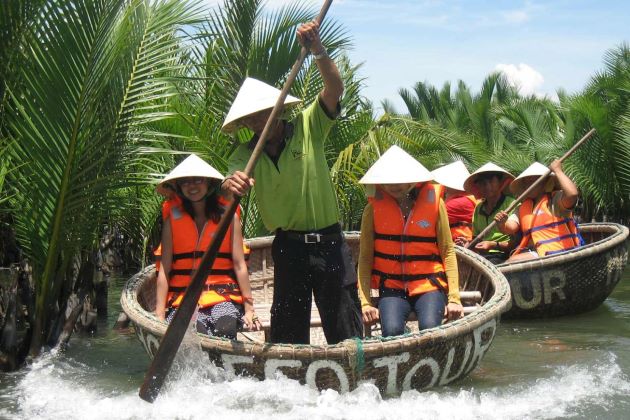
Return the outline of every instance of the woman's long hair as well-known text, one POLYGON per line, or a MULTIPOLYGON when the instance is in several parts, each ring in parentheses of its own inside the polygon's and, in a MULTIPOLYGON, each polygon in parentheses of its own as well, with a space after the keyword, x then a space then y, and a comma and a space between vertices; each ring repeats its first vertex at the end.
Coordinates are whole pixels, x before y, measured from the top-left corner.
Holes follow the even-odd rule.
MULTIPOLYGON (((209 180, 207 182, 208 188, 208 192, 205 198, 205 204, 204 208, 205 212, 205 217, 215 223, 218 223, 225 209, 221 204, 219 200, 218 189, 218 184, 209 180)), ((195 215, 192 202, 184 195, 179 185, 177 185, 177 192, 182 200, 182 208, 194 219, 195 215)))

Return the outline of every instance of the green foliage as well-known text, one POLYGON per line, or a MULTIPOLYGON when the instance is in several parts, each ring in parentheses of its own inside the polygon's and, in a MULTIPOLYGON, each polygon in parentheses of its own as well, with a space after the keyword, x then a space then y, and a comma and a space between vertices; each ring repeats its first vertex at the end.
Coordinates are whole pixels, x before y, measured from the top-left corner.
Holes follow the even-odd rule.
MULTIPOLYGON (((11 0, 0 7, 0 211, 9 212, 18 241, 32 265, 37 297, 31 353, 35 355, 50 336, 52 324, 73 287, 72 265, 94 249, 105 225, 116 225, 128 239, 131 258, 146 261, 147 245, 154 245, 161 201, 152 186, 191 151, 199 155, 225 174, 229 156, 250 134, 243 130, 233 139, 219 130, 242 81, 249 75, 279 87, 286 79, 300 49, 295 39, 296 25, 314 18, 317 11, 302 0, 271 11, 259 0, 225 0, 221 6, 205 12, 199 0, 11 0)), ((500 73, 487 76, 477 94, 462 81, 437 88, 422 82, 399 92, 407 110, 400 115, 389 102, 382 104, 386 114, 375 120, 372 104, 360 95, 364 80, 344 52, 352 43, 343 26, 328 18, 322 28, 322 37, 330 55, 336 60, 345 85, 341 114, 326 143, 326 155, 337 194, 344 229, 358 229, 366 197, 358 181, 370 165, 394 143, 404 148, 430 169, 461 158, 471 170, 492 159, 516 174, 535 160, 546 163, 559 156, 593 126, 598 134, 564 164, 567 173, 577 182, 583 196, 582 217, 627 219, 630 209, 630 49, 626 43, 606 53, 603 70, 595 74, 582 93, 570 96, 558 91, 559 103, 534 97, 521 97, 500 73)), ((310 105, 324 85, 311 58, 307 59, 291 91, 310 105)), ((253 193, 242 202, 246 237, 265 234, 253 193)))
POLYGON ((146 180, 146 157, 137 150, 146 141, 144 127, 149 124, 170 116, 164 104, 175 94, 170 79, 178 74, 181 41, 176 34, 177 28, 192 23, 198 10, 192 3, 179 1, 149 1, 96 0, 68 2, 51 0, 42 3, 13 47, 21 52, 19 76, 7 81, 3 117, 9 157, 21 166, 8 177, 8 187, 14 194, 13 202, 16 236, 32 264, 36 293, 35 323, 31 345, 31 354, 38 354, 43 343, 48 339, 56 306, 62 307, 72 286, 71 264, 85 252, 93 249, 101 226, 113 210, 125 210, 129 204, 115 192, 121 188, 146 180))

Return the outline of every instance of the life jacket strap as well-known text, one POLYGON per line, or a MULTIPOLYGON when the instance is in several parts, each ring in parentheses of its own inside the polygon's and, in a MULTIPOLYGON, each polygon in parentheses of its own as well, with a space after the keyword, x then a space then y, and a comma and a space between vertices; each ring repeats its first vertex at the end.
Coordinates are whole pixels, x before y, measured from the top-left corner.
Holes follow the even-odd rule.
POLYGON ((440 254, 420 255, 411 255, 389 254, 377 251, 374 251, 374 256, 379 258, 401 262, 422 261, 426 261, 441 262, 442 260, 440 254))
POLYGON ((578 238, 577 234, 572 233, 570 234, 564 235, 557 237, 539 241, 535 243, 535 245, 537 249, 539 245, 562 241, 563 239, 578 238))
MULTIPOLYGON (((240 292, 239 285, 236 283, 222 283, 218 284, 205 284, 202 290, 205 291, 212 291, 212 290, 216 291, 220 294, 224 294, 225 291, 232 292, 240 292)), ((183 293, 188 288, 185 286, 181 287, 175 286, 169 286, 168 291, 174 293, 183 293)))
POLYGON ((445 273, 441 271, 436 273, 405 274, 400 274, 386 273, 379 270, 372 270, 372 274, 381 277, 381 284, 387 279, 403 281, 413 281, 425 279, 429 279, 433 277, 443 279, 446 277, 445 273))
MULTIPOLYGON (((210 284, 212 285, 205 284, 202 291, 214 291, 223 296, 227 298, 229 294, 240 293, 240 289, 238 283, 222 283, 220 284, 210 284)), ((171 307, 176 300, 186 291, 187 287, 169 286, 168 291, 174 295, 171 298, 167 303, 167 307, 171 307)))
MULTIPOLYGON (((173 254, 172 259, 172 261, 174 261, 182 259, 195 259, 203 257, 204 253, 203 251, 195 251, 193 252, 179 253, 173 254)), ((231 260, 233 258, 232 257, 231 253, 223 253, 219 252, 216 257, 217 258, 222 258, 231 260)))
POLYGON ((433 236, 425 236, 403 235, 398 235, 382 234, 375 231, 374 236, 374 240, 385 240, 399 242, 416 242, 433 243, 437 243, 437 237, 433 236))
MULTIPOLYGON (((236 272, 232 269, 211 269, 208 271, 208 275, 225 275, 230 277, 236 280, 236 272)), ((192 276, 193 270, 189 269, 174 269, 170 271, 169 276, 180 275, 192 276)))
POLYGON ((555 222, 534 227, 527 230, 523 232, 523 236, 532 234, 530 233, 550 228, 555 227, 560 225, 569 223, 572 219, 568 218, 564 218, 555 222))
MULTIPOLYGON (((385 285, 384 279, 382 279, 379 288, 379 296, 384 297, 399 297, 406 298, 406 290, 402 289, 387 287, 385 285)), ((440 272, 423 277, 430 281, 432 285, 436 287, 438 290, 446 295, 448 294, 447 289, 437 280, 440 279, 446 281, 444 272, 440 272)))

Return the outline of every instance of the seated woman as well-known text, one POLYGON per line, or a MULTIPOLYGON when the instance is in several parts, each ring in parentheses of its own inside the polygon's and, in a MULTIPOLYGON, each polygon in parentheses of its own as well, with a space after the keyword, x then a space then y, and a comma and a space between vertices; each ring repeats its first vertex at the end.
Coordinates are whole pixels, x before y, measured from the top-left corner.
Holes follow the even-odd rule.
MULTIPOLYGON (((163 209, 167 213, 164 218, 161 247, 161 262, 158 273, 156 299, 156 316, 160 319, 170 321, 181 302, 184 293, 192 278, 193 273, 211 242, 224 209, 217 192, 223 176, 196 155, 192 154, 170 172, 158 186, 158 191, 167 197, 176 194, 163 209)), ((197 330, 211 336, 220 336, 235 339, 238 329, 244 325, 246 329, 260 329, 260 324, 254 312, 247 267, 244 259, 242 234, 239 220, 237 214, 221 244, 218 255, 206 279, 204 289, 198 302, 197 330)))
MULTIPOLYGON (((507 209, 514 200, 512 197, 506 196, 503 192, 514 178, 511 174, 494 163, 488 162, 468 177, 464 183, 464 190, 480 199, 475 208, 472 221, 473 227, 472 237, 476 237, 491 223, 498 212, 507 209)), ((510 236, 502 232, 495 226, 480 242, 475 245, 474 250, 494 264, 500 264, 506 260, 512 247, 510 236)))
MULTIPOLYGON (((516 214, 509 216, 504 212, 497 213, 495 219, 502 232, 509 234, 522 233, 522 241, 507 262, 536 258, 572 249, 583 245, 583 241, 573 218, 572 210, 575 206, 578 196, 577 187, 563 171, 560 160, 555 160, 550 166, 553 173, 546 181, 541 183, 529 193, 516 214), (561 191, 553 191, 556 182, 560 185, 561 191)), ((536 161, 514 180, 510 188, 515 195, 520 195, 536 181, 539 177, 547 172, 547 168, 536 161)))
POLYGON ((436 169, 431 172, 436 182, 445 188, 444 200, 448 217, 452 239, 456 245, 463 245, 472 240, 472 221, 473 215, 477 201, 473 194, 466 194, 464 187, 464 180, 468 178, 470 174, 463 162, 458 160, 452 163, 436 169))
POLYGON ((432 177, 429 171, 413 158, 397 146, 392 146, 368 171, 359 182, 377 187, 364 210, 361 229, 359 264, 359 292, 364 323, 371 324, 380 319, 383 337, 404 334, 406 320, 412 310, 416 312, 420 330, 441 325, 445 313, 449 320, 460 318, 463 314, 459 293, 457 263, 448 225, 448 219, 443 201, 437 196, 434 185, 429 182, 432 177), (378 309, 373 306, 369 287, 379 290, 378 309))

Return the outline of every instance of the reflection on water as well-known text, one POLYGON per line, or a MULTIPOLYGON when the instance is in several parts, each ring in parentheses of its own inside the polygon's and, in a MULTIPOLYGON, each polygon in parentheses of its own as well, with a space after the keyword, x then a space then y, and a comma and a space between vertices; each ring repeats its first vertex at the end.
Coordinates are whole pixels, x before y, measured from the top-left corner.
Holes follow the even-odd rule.
POLYGON ((220 418, 329 419, 463 418, 506 419, 539 418, 626 418, 630 408, 630 272, 628 269, 613 295, 600 308, 587 314, 552 320, 502 322, 492 346, 478 369, 467 378, 450 386, 423 393, 409 391, 398 398, 382 399, 374 385, 367 383, 345 396, 333 391, 320 392, 282 377, 275 380, 260 381, 244 378, 226 382, 220 369, 208 366, 207 358, 192 345, 187 348, 185 357, 179 358, 172 377, 155 404, 148 404, 138 398, 137 393, 149 361, 135 335, 114 333, 110 328, 117 316, 118 294, 111 290, 112 316, 93 338, 73 337, 70 348, 64 354, 48 354, 23 371, 12 374, 0 374, 0 418, 85 419, 220 418))

